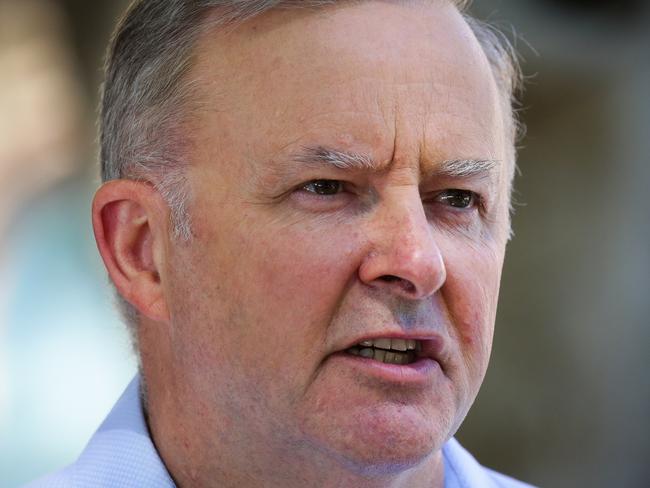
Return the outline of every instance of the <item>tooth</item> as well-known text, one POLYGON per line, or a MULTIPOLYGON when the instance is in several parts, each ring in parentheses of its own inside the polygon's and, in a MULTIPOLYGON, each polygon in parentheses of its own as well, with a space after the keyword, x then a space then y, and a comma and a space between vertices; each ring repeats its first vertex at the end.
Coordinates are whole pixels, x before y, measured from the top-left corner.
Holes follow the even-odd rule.
POLYGON ((394 364, 395 364, 395 360, 396 354, 392 352, 386 352, 386 354, 384 360, 385 363, 394 364))
POLYGON ((360 343, 361 346, 369 347, 372 347, 373 345, 373 341, 369 340, 367 340, 360 343))
POLYGON ((384 349, 388 349, 387 350, 391 348, 391 339, 385 339, 381 338, 383 339, 378 339, 374 340, 374 346, 378 348, 384 349))
POLYGON ((374 359, 378 361, 384 362, 386 351, 379 349, 375 349, 374 352, 374 359))
POLYGON ((419 352, 423 351, 422 350, 422 343, 419 341, 417 341, 416 344, 416 348, 415 350, 419 352))
POLYGON ((367 358, 372 358, 374 354, 374 352, 372 348, 365 348, 360 350, 360 356, 367 358))
POLYGON ((403 339, 392 339, 391 342, 391 349, 401 351, 406 351, 407 349, 407 345, 405 340, 403 339))
POLYGON ((415 350, 416 348, 416 340, 407 340, 407 350, 415 350))
POLYGON ((359 355, 359 349, 355 347, 353 347, 349 349, 346 351, 350 354, 357 356, 359 355))

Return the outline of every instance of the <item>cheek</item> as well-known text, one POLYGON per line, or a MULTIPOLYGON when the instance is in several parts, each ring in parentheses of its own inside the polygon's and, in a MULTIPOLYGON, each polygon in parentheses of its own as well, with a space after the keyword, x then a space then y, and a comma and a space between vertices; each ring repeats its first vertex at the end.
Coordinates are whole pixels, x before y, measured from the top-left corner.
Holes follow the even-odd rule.
POLYGON ((487 366, 492 344, 492 339, 496 314, 503 254, 483 246, 459 247, 448 249, 445 255, 445 261, 447 269, 447 279, 443 291, 446 303, 454 325, 459 346, 463 355, 477 373, 482 373, 487 366))
POLYGON ((260 246, 265 249, 264 254, 251 255, 251 271, 256 275, 249 280, 255 280, 257 288, 264 294, 268 307, 274 308, 278 314, 290 317, 303 317, 310 322, 327 320, 335 311, 335 307, 351 278, 355 276, 358 265, 356 251, 359 247, 355 235, 339 228, 335 233, 319 232, 312 229, 292 227, 255 242, 254 246, 260 246))
POLYGON ((238 325, 229 327, 228 336, 234 342, 246 342, 253 345, 247 350, 261 354, 260 349, 285 351, 272 357, 265 356, 270 368, 284 368, 283 358, 289 350, 295 360, 307 363, 321 360, 321 349, 327 338, 328 328, 350 280, 355 277, 358 266, 359 237, 348 225, 316 226, 308 222, 280 222, 275 218, 253 215, 231 227, 226 235, 215 230, 200 236, 204 246, 197 259, 210 264, 210 269, 201 272, 210 272, 211 278, 206 284, 216 294, 217 283, 224 283, 214 307, 220 323, 238 325))

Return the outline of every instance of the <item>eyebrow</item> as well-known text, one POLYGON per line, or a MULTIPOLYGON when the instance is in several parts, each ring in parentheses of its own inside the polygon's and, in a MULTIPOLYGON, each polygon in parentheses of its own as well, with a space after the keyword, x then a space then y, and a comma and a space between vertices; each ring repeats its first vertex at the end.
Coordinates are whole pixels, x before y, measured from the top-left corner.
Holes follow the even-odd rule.
POLYGON ((499 161, 490 159, 456 159, 454 160, 448 160, 444 161, 435 169, 434 174, 438 176, 458 178, 467 178, 482 177, 490 175, 498 167, 499 161))
POLYGON ((337 150, 322 146, 316 146, 312 147, 303 147, 300 153, 295 155, 294 160, 301 163, 305 163, 311 165, 331 165, 338 169, 347 170, 367 170, 376 169, 377 166, 370 156, 362 154, 337 150))
MULTIPOLYGON (((379 170, 379 165, 368 155, 334 149, 323 146, 307 146, 294 156, 295 161, 310 165, 330 165, 342 170, 379 170)), ((471 178, 488 176, 498 167, 499 161, 490 159, 450 159, 437 164, 431 176, 455 178, 471 178)))

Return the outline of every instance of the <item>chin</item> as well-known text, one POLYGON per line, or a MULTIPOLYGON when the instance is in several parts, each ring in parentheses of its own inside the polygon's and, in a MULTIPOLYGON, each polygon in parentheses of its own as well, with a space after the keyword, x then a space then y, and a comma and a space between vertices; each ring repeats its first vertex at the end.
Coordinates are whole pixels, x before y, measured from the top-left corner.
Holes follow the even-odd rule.
MULTIPOLYGON (((361 476, 370 477, 398 474, 428 461, 436 454, 449 437, 448 430, 444 425, 448 422, 440 422, 440 417, 424 416, 422 412, 408 406, 401 405, 388 408, 371 407, 361 412, 351 412, 338 422, 332 422, 330 417, 329 428, 323 428, 313 439, 320 450, 332 458, 345 469, 361 476)), ((345 414, 340 410, 337 414, 345 414)))

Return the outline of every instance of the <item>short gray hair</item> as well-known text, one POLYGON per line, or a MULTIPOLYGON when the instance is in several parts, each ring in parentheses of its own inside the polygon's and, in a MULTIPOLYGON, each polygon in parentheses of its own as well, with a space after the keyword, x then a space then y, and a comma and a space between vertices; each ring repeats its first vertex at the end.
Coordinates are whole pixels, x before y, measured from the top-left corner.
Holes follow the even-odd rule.
MULTIPOLYGON (((206 29, 247 20, 275 8, 317 8, 340 3, 346 0, 137 0, 132 4, 119 24, 111 41, 106 63, 100 115, 100 160, 103 181, 122 178, 148 181, 155 186, 169 205, 175 237, 183 241, 191 239, 191 224, 187 207, 192 194, 186 180, 187 154, 190 142, 182 130, 184 119, 191 115, 193 88, 185 76, 192 67, 195 43, 206 29)), ((512 151, 509 180, 511 187, 515 163, 515 141, 519 126, 513 106, 522 79, 517 60, 509 41, 495 29, 466 14, 467 0, 448 0, 459 9, 477 37, 491 66, 496 83, 501 92, 504 112, 507 116, 506 129, 512 151)), ((135 340, 135 326, 138 320, 137 311, 118 294, 119 306, 135 340)))

